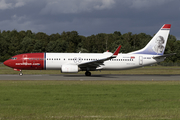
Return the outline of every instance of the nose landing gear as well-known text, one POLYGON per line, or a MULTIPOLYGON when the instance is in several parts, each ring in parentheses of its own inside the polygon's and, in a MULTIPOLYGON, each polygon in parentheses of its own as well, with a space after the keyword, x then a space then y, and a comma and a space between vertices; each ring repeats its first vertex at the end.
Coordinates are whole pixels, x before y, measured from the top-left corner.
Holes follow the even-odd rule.
POLYGON ((21 77, 23 75, 22 70, 21 70, 19 74, 21 77))
POLYGON ((22 76, 23 74, 21 69, 18 69, 14 68, 15 71, 19 71, 20 72, 19 75, 22 76))

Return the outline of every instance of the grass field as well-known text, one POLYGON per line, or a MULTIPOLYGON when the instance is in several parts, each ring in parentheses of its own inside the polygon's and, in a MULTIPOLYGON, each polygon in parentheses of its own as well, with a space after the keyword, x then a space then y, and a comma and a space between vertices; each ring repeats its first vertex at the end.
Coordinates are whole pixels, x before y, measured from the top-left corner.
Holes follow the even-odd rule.
POLYGON ((0 81, 0 120, 54 120, 58 119, 65 120, 99 120, 140 119, 180 119, 180 81, 0 81))
MULTIPOLYGON (((95 74, 180 74, 180 67, 176 66, 169 67, 165 66, 145 66, 145 67, 134 69, 126 70, 110 71, 91 71, 92 75, 95 74)), ((60 70, 23 70, 23 74, 61 74, 60 70)), ((1 64, 0 67, 0 74, 19 74, 19 72, 17 71, 15 71, 11 68, 4 66, 6 65, 1 64)), ((86 71, 81 71, 77 74, 84 74, 85 72, 86 71)))
MULTIPOLYGON (((58 119, 65 120, 116 120, 123 119, 121 120, 140 119, 180 119, 180 81, 110 81, 57 81, 51 80, 53 81, 0 81, 0 120, 54 120, 58 119)), ((136 69, 119 71, 101 71, 103 72, 95 71, 91 74, 180 74, 180 67, 147 66, 147 67, 140 68, 136 69)), ((36 70, 24 70, 23 73, 26 74, 61 74, 59 70, 42 70, 44 71, 36 70)), ((20 73, 14 70, 3 65, 0 65, 0 74, 17 74, 20 73)), ((84 72, 80 72, 77 74, 84 74, 84 72)))

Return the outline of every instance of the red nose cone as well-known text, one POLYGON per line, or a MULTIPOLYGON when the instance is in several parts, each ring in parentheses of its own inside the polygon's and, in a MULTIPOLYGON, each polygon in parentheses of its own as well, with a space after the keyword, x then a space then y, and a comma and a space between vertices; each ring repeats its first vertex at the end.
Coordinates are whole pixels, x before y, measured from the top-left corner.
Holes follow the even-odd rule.
POLYGON ((7 59, 3 64, 7 66, 9 66, 7 64, 7 62, 8 64, 7 59))
POLYGON ((10 60, 6 60, 3 64, 9 67, 11 67, 10 64, 10 60))

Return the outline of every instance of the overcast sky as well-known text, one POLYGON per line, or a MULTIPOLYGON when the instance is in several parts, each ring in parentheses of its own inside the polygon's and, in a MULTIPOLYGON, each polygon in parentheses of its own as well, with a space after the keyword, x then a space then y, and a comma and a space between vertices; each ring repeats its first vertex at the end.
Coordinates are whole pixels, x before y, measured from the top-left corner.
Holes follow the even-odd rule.
POLYGON ((0 30, 14 30, 14 29, 19 31, 24 30, 31 30, 36 33, 39 32, 43 32, 49 35, 55 33, 60 33, 60 34, 64 31, 78 31, 79 35, 89 36, 94 34, 103 33, 112 33, 115 31, 119 31, 123 34, 128 32, 132 32, 133 34, 144 33, 151 35, 155 34, 160 28, 164 24, 172 24, 171 30, 170 34, 175 35, 180 41, 180 33, 179 29, 180 25, 180 0, 0 0, 0 30))

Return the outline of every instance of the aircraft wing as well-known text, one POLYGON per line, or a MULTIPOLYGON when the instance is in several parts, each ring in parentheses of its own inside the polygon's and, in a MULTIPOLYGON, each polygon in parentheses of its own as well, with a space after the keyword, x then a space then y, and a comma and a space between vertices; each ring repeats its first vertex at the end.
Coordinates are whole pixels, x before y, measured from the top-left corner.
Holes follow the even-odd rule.
POLYGON ((121 46, 119 46, 113 54, 112 56, 105 58, 101 59, 88 62, 77 65, 81 68, 95 68, 100 66, 101 65, 105 65, 103 63, 105 62, 103 61, 111 60, 109 59, 116 58, 120 50, 121 46))
POLYGON ((153 58, 157 58, 168 57, 176 54, 177 53, 173 53, 171 54, 166 54, 158 56, 154 56, 153 58))

